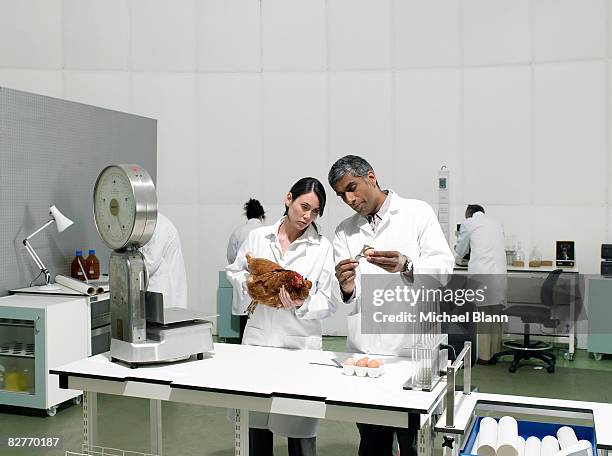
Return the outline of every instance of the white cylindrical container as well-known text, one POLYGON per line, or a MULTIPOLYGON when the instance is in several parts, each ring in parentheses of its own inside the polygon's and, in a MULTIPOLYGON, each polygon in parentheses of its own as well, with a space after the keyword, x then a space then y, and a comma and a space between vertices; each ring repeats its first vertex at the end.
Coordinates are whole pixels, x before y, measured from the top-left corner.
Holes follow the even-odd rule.
POLYGON ((478 436, 478 445, 476 453, 479 456, 495 456, 497 443, 498 423, 494 418, 486 417, 480 421, 480 428, 478 436))
POLYGON ((540 456, 541 452, 541 442, 539 438, 535 437, 531 436, 533 437, 529 437, 526 441, 525 448, 525 456, 540 456))
POLYGON ((558 452, 556 456, 587 456, 592 455, 592 447, 591 443, 585 440, 582 440, 574 445, 565 448, 558 452))
POLYGON ((525 456, 525 448, 526 442, 524 438, 520 436, 518 436, 517 441, 517 450, 518 456, 525 456))
POLYGON ((571 427, 564 426, 559 428, 557 432, 557 437, 561 450, 575 445, 579 442, 574 431, 571 427))
POLYGON ((588 451, 588 456, 593 456, 593 450, 591 442, 590 442, 586 440, 579 440, 578 444, 584 445, 588 444, 589 447, 588 448, 587 453, 588 451))
POLYGON ((496 455, 498 456, 518 456, 517 444, 518 436, 518 423, 513 417, 507 416, 503 416, 498 423, 496 455))
POLYGON ((541 446, 541 456, 554 456, 560 451, 559 444, 557 438, 552 436, 548 435, 542 439, 541 446))

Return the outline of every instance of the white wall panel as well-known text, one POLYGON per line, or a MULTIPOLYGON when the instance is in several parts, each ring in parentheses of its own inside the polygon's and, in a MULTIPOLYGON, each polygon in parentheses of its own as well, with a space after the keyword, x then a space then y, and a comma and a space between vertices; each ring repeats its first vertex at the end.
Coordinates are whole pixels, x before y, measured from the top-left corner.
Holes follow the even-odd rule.
POLYGON ((157 119, 158 191, 159 202, 184 204, 197 202, 198 196, 198 167, 196 121, 196 79, 194 74, 165 73, 134 73, 133 78, 132 112, 157 119))
POLYGON ((259 71, 261 64, 260 15, 260 2, 256 0, 204 0, 197 3, 197 31, 198 67, 199 71, 259 71))
POLYGON ((128 64, 130 45, 129 3, 122 0, 64 0, 63 9, 63 28, 64 64, 65 68, 80 69, 124 70, 128 68, 128 64))

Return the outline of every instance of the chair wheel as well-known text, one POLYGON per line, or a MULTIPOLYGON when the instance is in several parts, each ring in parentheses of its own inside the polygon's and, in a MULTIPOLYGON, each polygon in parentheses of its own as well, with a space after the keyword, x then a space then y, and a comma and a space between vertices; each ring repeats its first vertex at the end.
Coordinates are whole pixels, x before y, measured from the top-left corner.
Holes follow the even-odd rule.
POLYGON ((515 366, 510 366, 508 370, 509 370, 510 373, 515 373, 517 371, 517 367, 515 366))
POLYGON ((547 372, 550 373, 554 373, 555 371, 555 366, 553 365, 547 367, 547 372))

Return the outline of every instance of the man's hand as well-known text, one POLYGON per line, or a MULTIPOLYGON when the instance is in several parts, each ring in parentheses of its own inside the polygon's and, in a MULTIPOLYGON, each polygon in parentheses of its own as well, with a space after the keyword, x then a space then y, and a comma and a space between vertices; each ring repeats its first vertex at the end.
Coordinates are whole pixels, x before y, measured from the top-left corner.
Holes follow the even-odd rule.
POLYGON ((359 263, 353 259, 346 259, 341 261, 336 265, 335 270, 335 274, 345 298, 350 297, 353 293, 355 289, 355 285, 356 269, 359 263))
POLYGON ((279 298, 284 308, 290 309, 293 308, 300 308, 304 304, 304 300, 293 300, 290 295, 285 289, 283 285, 279 291, 279 298))
POLYGON ((386 271, 391 273, 402 272, 404 269, 408 258, 404 255, 396 251, 379 251, 375 250, 373 251, 368 251, 366 258, 368 262, 380 267, 386 271))

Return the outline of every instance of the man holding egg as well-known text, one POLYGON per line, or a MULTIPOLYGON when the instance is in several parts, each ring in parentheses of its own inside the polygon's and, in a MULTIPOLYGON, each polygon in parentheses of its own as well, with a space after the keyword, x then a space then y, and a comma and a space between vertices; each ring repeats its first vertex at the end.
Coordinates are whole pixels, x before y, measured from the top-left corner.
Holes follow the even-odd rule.
MULTIPOLYGON (((454 262, 453 256, 433 210, 426 202, 402 198, 391 190, 381 190, 372 166, 360 156, 348 155, 336 161, 331 168, 328 177, 329 183, 339 197, 354 210, 355 214, 341 222, 335 230, 334 246, 335 272, 339 285, 334 291, 338 299, 351 307, 348 319, 347 351, 355 353, 398 355, 402 347, 408 346, 409 334, 363 334, 361 330, 361 309, 363 304, 361 297, 361 275, 366 274, 403 274, 410 278, 415 274, 427 274, 446 275, 452 273, 454 262), (359 263, 359 257, 366 259, 359 263)), ((405 429, 357 423, 360 434, 359 456, 385 456, 393 454, 393 436, 397 435, 402 456, 417 456, 417 429, 405 429)))

